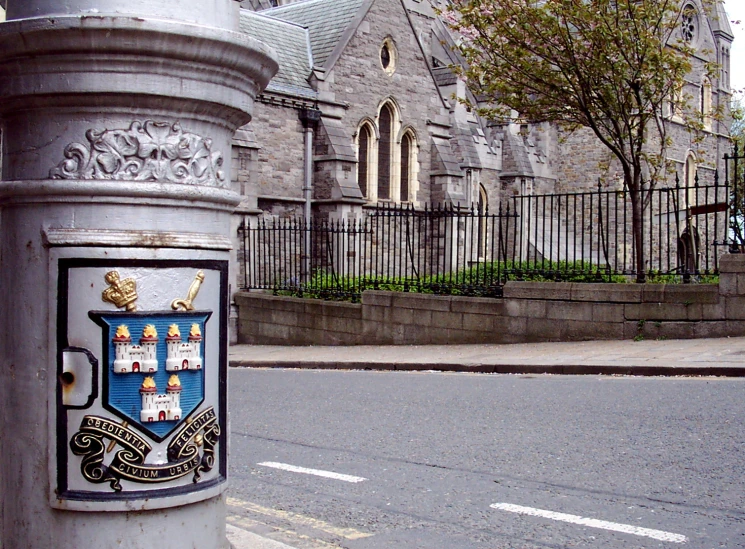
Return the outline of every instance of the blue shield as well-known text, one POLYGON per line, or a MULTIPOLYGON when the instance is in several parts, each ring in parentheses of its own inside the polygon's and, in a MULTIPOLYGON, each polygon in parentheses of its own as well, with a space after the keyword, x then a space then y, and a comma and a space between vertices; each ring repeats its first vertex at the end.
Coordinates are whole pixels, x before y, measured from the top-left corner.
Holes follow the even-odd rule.
POLYGON ((171 434, 204 400, 205 359, 205 343, 207 323, 211 315, 209 311, 171 312, 109 312, 93 311, 88 314, 102 329, 105 370, 102 377, 104 407, 159 442, 171 434))

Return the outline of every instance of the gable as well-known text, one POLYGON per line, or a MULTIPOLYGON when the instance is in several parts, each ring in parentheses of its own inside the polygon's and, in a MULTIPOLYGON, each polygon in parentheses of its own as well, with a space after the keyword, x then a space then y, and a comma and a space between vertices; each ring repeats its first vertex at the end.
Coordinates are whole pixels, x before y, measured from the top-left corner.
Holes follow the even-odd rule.
POLYGON ((346 31, 352 26, 366 0, 309 0, 263 11, 263 14, 279 19, 297 24, 307 28, 315 66, 320 67, 325 67, 332 53, 341 40, 346 31))
POLYGON ((444 104, 431 69, 408 14, 401 0, 374 0, 343 49, 337 52, 338 57, 331 68, 335 84, 331 86, 338 100, 345 102, 377 105, 384 97, 391 96, 401 103, 416 103, 431 112, 438 113, 444 104), (395 50, 395 70, 384 69, 381 57, 384 44, 391 44, 395 50), (362 99, 371 95, 369 100, 362 99), (371 102, 372 97, 378 98, 371 102))
POLYGON ((311 73, 313 61, 310 50, 308 31, 305 27, 265 16, 266 12, 258 13, 243 9, 240 12, 240 30, 245 33, 265 43, 272 45, 278 55, 279 70, 268 86, 267 90, 282 91, 308 97, 315 96, 315 92, 310 85, 308 79, 311 73))

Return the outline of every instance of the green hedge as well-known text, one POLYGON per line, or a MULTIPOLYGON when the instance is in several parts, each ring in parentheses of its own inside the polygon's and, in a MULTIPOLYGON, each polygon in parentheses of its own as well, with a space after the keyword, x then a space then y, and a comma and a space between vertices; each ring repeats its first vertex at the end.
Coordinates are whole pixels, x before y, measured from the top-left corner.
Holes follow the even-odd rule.
MULTIPOLYGON (((318 271, 308 283, 291 288, 276 288, 275 294, 317 299, 351 300, 356 301, 364 290, 426 293, 430 294, 498 297, 501 293, 501 287, 505 281, 562 282, 587 283, 635 283, 635 276, 607 272, 606 268, 584 262, 545 261, 541 262, 511 262, 480 264, 455 272, 418 278, 407 278, 340 277, 324 271, 318 271)), ((677 284, 685 282, 681 275, 666 274, 653 271, 647 274, 647 283, 677 284)), ((698 283, 718 283, 718 275, 691 275, 689 282, 698 283)))

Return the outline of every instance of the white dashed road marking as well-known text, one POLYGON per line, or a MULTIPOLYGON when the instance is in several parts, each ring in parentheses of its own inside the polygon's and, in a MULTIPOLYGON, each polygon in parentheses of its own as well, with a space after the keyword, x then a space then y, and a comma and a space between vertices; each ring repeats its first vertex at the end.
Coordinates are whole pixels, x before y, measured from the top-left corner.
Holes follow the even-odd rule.
POLYGON ((268 467, 292 472, 313 475, 353 483, 358 483, 367 480, 366 478, 349 475, 327 471, 307 468, 274 462, 263 462, 257 464, 260 466, 268 467))
POLYGON ((491 508, 521 514, 546 518, 569 523, 641 536, 663 541, 679 543, 684 543, 688 540, 685 536, 658 530, 616 523, 545 510, 505 503, 495 503, 490 506, 491 508))

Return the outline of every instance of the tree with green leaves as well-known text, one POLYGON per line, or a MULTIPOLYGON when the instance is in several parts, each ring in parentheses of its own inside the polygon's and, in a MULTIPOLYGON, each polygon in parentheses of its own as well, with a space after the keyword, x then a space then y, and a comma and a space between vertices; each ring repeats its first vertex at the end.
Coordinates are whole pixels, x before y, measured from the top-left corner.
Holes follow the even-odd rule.
POLYGON ((682 115, 695 133, 704 127, 705 120, 695 118, 696 109, 686 108, 685 77, 692 69, 691 58, 693 52, 686 35, 687 14, 678 0, 452 0, 448 9, 442 12, 445 21, 460 37, 459 48, 468 64, 457 69, 481 104, 477 105, 480 115, 506 122, 532 123, 551 122, 568 129, 588 128, 619 162, 625 188, 629 193, 632 206, 632 224, 637 281, 644 281, 645 260, 642 242, 644 212, 651 198, 651 191, 668 171, 666 149, 669 145, 669 117, 682 115))

